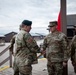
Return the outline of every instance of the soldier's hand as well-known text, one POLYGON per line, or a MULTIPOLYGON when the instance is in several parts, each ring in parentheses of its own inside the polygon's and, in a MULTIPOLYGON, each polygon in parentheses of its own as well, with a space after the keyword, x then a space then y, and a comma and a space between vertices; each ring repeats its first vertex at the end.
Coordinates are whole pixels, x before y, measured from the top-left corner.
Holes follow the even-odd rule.
POLYGON ((72 63, 72 65, 75 66, 76 64, 73 60, 72 63))
POLYGON ((41 54, 43 54, 43 56, 46 52, 46 50, 43 50, 42 52, 41 50, 41 54))
POLYGON ((63 62, 63 67, 66 67, 67 66, 67 62, 63 62))

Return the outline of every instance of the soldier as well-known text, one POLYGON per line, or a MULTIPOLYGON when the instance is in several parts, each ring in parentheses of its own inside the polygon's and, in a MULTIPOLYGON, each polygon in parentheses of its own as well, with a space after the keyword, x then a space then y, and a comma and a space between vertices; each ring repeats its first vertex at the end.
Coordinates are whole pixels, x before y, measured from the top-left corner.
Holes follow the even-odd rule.
MULTIPOLYGON (((67 44, 67 38, 65 34, 57 30, 57 21, 52 21, 54 22, 49 22, 50 25, 48 26, 50 29, 51 33, 48 34, 45 38, 43 44, 43 50, 46 50, 47 66, 48 71, 48 75, 62 75, 63 71, 63 66, 66 67, 68 59, 67 54, 67 46, 68 42, 67 44)), ((45 54, 45 51, 44 52, 45 54)))
MULTIPOLYGON (((14 35, 11 40, 10 42, 10 46, 9 49, 14 56, 14 54, 13 50, 14 50, 15 39, 16 35, 14 35)), ((19 30, 21 30, 21 26, 20 24, 19 30)))
MULTIPOLYGON (((76 33, 73 38, 72 37, 71 46, 71 58, 72 64, 74 68, 74 72, 76 73, 76 33)), ((76 32, 76 25, 74 25, 75 31, 76 32)))
POLYGON ((32 23, 32 21, 26 20, 24 20, 21 25, 22 27, 20 31, 16 36, 15 41, 15 46, 16 50, 14 62, 15 63, 14 66, 14 75, 18 75, 15 73, 18 68, 20 75, 32 75, 32 66, 31 65, 33 64, 34 58, 35 56, 33 55, 40 51, 40 49, 37 44, 36 42, 32 37, 29 32, 30 32, 32 23))
MULTIPOLYGON (((13 56, 14 56, 14 47, 16 35, 14 35, 11 40, 10 42, 10 46, 9 49, 13 56)), ((17 73, 13 75, 19 75, 19 70, 17 69, 15 69, 15 73, 17 73)), ((21 26, 20 24, 19 30, 21 30, 21 26)), ((14 62, 13 64, 15 64, 14 62)), ((13 66, 13 68, 14 68, 14 67, 13 66)))

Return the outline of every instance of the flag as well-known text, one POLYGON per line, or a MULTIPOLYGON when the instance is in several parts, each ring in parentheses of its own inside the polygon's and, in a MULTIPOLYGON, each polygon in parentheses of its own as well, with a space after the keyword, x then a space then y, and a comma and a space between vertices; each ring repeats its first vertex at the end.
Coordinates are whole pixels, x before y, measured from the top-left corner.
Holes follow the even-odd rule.
POLYGON ((61 15, 59 11, 58 20, 58 26, 57 28, 60 32, 61 30, 61 21, 60 17, 61 15))

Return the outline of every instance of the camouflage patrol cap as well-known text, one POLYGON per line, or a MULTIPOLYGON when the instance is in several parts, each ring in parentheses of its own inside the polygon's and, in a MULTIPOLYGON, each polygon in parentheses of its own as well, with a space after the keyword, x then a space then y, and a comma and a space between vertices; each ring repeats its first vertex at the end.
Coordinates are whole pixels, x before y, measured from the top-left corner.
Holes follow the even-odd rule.
POLYGON ((57 21, 52 21, 51 23, 50 21, 48 27, 52 27, 57 25, 57 21))
POLYGON ((76 27, 76 25, 73 26, 76 27))
POLYGON ((32 21, 27 20, 23 20, 22 24, 29 26, 33 25, 32 24, 32 21))

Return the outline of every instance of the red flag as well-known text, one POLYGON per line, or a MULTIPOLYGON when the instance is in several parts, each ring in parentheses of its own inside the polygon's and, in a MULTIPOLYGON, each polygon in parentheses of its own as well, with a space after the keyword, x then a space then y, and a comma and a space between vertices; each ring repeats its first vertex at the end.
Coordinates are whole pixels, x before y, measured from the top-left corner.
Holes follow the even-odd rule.
POLYGON ((61 31, 61 21, 60 16, 61 14, 59 12, 58 19, 58 30, 61 31))

